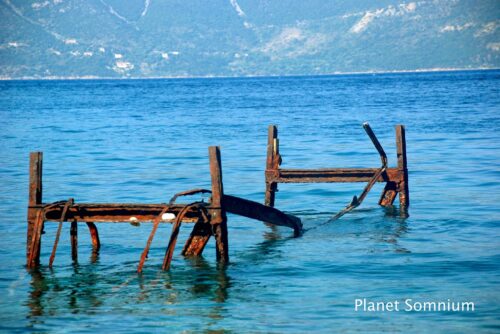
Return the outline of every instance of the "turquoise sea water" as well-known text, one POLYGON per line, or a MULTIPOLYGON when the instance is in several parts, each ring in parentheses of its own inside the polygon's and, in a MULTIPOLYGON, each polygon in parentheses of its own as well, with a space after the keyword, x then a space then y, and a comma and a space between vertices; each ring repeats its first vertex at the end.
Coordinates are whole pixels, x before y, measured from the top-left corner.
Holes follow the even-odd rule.
MULTIPOLYGON (((499 145, 500 107, 500 71, 355 75, 318 77, 96 81, 0 81, 0 251, 0 331, 7 332, 227 332, 420 332, 498 332, 500 328, 500 164, 499 145), (259 222, 229 215, 230 265, 226 268, 217 267, 212 239, 200 260, 184 259, 179 253, 192 225, 184 224, 170 273, 159 270, 171 229, 167 224, 160 226, 142 276, 134 272, 152 225, 99 224, 102 247, 96 262, 91 261, 91 245, 84 223, 79 232, 79 264, 70 262, 69 226, 65 224, 53 270, 46 267, 57 225, 47 222, 42 241, 42 268, 30 272, 24 268, 29 151, 44 151, 44 203, 74 197, 77 202, 166 202, 176 191, 210 186, 207 146, 221 145, 225 193, 263 202, 267 125, 278 124, 283 167, 379 167, 380 159, 360 124, 368 120, 388 154, 390 166, 396 164, 394 124, 406 125, 411 205, 408 219, 399 218, 398 209, 383 209, 376 204, 383 185, 378 183, 360 207, 333 223, 307 232, 301 238, 291 238, 292 231, 283 227, 273 231, 259 222), (354 302, 361 297, 373 301, 437 301, 474 302, 475 312, 394 312, 355 312, 354 302)), ((365 185, 360 184, 280 184, 275 207, 300 216, 306 229, 320 224, 346 205, 365 185)))

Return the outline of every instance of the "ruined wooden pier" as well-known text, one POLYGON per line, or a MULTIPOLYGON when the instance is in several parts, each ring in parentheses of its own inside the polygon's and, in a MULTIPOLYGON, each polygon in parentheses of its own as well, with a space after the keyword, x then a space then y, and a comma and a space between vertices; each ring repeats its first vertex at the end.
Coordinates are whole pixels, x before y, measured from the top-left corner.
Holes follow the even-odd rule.
POLYGON ((267 157, 265 175, 266 188, 265 195, 265 205, 274 207, 275 201, 275 194, 278 190, 278 183, 327 183, 350 182, 368 182, 367 187, 360 197, 361 201, 375 182, 385 182, 386 184, 379 201, 379 205, 384 206, 391 206, 399 193, 399 198, 400 206, 405 209, 409 207, 408 171, 407 167, 405 126, 396 124, 397 167, 387 167, 387 157, 382 147, 368 123, 364 123, 363 126, 368 135, 381 157, 382 166, 378 168, 333 168, 311 169, 285 169, 280 167, 282 160, 279 150, 278 128, 274 125, 270 125, 268 131, 267 157))
POLYGON ((266 188, 264 205, 256 202, 224 194, 220 149, 215 146, 209 147, 209 157, 211 181, 211 190, 203 189, 188 190, 174 195, 169 203, 151 204, 123 203, 77 203, 72 199, 50 203, 42 203, 42 152, 34 152, 30 154, 30 168, 27 239, 27 268, 33 268, 39 266, 42 233, 46 222, 59 222, 49 261, 49 267, 53 265, 61 232, 64 224, 69 222, 72 257, 75 262, 78 256, 78 223, 85 223, 89 229, 94 253, 100 252, 100 241, 96 223, 131 223, 152 222, 152 228, 144 249, 140 257, 137 271, 142 272, 153 239, 160 223, 172 223, 172 230, 163 261, 162 270, 169 270, 181 223, 194 223, 194 227, 183 248, 182 256, 200 256, 211 236, 215 237, 217 261, 229 262, 229 248, 227 224, 227 212, 264 222, 268 224, 288 227, 294 229, 294 237, 303 233, 301 219, 274 208, 275 199, 278 183, 345 182, 367 182, 363 192, 329 221, 336 219, 359 205, 376 182, 386 182, 385 187, 379 201, 381 206, 391 206, 399 193, 400 206, 406 213, 409 203, 408 173, 406 154, 405 128, 401 125, 396 125, 397 167, 388 167, 385 152, 368 123, 363 123, 365 130, 380 156, 381 166, 377 168, 281 169, 282 158, 279 152, 279 143, 277 126, 269 126, 265 176, 266 188), (211 193, 209 202, 200 201, 184 204, 176 203, 177 197, 197 194, 200 193, 211 193))
POLYGON ((162 268, 167 271, 169 268, 181 223, 194 223, 194 227, 181 253, 186 256, 199 256, 212 235, 216 242, 216 256, 219 261, 225 262, 229 261, 227 222, 226 213, 231 213, 277 225, 293 228, 295 237, 301 234, 302 226, 300 219, 296 217, 252 201, 224 194, 220 151, 219 147, 211 146, 209 150, 210 169, 212 190, 196 189, 180 193, 174 196, 168 204, 90 203, 75 203, 73 199, 51 203, 42 203, 42 152, 30 153, 30 172, 27 237, 27 267, 32 268, 40 265, 40 247, 44 224, 51 221, 59 223, 49 265, 53 263, 63 223, 70 223, 71 246, 73 260, 77 261, 78 229, 79 223, 87 223, 95 252, 99 252, 100 244, 96 223, 125 223, 153 222, 153 227, 145 248, 140 258, 138 272, 141 272, 159 223, 164 222, 173 224, 172 232, 164 259, 162 268), (211 193, 210 202, 194 202, 186 205, 174 203, 178 197, 198 193, 211 193))

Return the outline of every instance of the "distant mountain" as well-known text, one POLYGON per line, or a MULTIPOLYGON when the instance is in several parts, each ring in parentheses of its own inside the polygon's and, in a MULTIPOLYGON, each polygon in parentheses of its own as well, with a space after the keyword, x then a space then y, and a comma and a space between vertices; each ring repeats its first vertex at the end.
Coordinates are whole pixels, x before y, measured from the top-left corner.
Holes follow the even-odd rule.
POLYGON ((98 77, 171 77, 326 74, 339 72, 392 71, 440 68, 500 68, 500 1, 430 0, 408 2, 359 0, 307 0, 50 0, 0 0, 0 78, 98 77))

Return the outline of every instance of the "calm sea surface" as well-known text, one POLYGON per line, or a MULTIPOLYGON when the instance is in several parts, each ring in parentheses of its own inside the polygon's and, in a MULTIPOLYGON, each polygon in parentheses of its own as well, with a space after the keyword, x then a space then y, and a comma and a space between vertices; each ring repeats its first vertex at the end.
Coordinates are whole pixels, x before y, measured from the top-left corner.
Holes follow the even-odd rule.
MULTIPOLYGON (((403 332, 498 332, 500 328, 500 71, 359 75, 320 77, 98 81, 32 81, 0 82, 0 332, 97 332, 101 331, 168 332, 333 332, 380 331, 403 332), (171 227, 167 224, 160 226, 142 276, 135 274, 136 267, 152 225, 98 224, 102 245, 98 259, 91 260, 91 245, 85 224, 80 225, 78 265, 70 259, 69 226, 65 224, 53 270, 46 266, 58 224, 47 222, 42 241, 42 265, 40 270, 30 272, 24 268, 29 151, 44 151, 44 203, 74 197, 76 202, 166 202, 177 191, 210 186, 207 146, 221 145, 225 193, 263 202, 267 125, 279 126, 283 168, 346 167, 379 167, 380 159, 360 124, 368 120, 388 154, 390 166, 396 164, 394 124, 406 125, 411 201, 410 218, 399 218, 398 209, 383 209, 376 204, 383 185, 378 183, 361 206, 333 223, 309 231, 295 240, 290 229, 271 230, 260 222, 229 215, 230 264, 226 269, 217 267, 212 239, 200 260, 184 259, 179 253, 192 225, 184 224, 170 273, 160 270, 171 227), (357 298, 379 301, 436 301, 475 302, 475 312, 404 312, 355 312, 354 303, 357 298)), ((344 206, 365 186, 361 184, 332 184, 280 185, 275 207, 299 216, 307 229, 319 225, 344 206)))

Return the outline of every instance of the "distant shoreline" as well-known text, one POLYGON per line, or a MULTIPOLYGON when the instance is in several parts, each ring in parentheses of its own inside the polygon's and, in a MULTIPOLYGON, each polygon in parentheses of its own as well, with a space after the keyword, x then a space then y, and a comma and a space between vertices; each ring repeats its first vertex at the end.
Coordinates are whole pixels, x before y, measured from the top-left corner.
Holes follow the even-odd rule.
POLYGON ((337 72, 321 74, 308 74, 286 75, 258 75, 236 76, 169 76, 147 77, 108 77, 86 76, 76 76, 60 77, 56 76, 42 77, 24 77, 18 78, 0 77, 0 81, 69 81, 74 80, 74 81, 125 80, 155 80, 168 79, 172 80, 183 79, 234 79, 257 78, 289 78, 312 77, 324 77, 350 75, 362 75, 385 74, 431 73, 462 72, 485 71, 495 71, 500 70, 500 68, 431 68, 429 69, 401 70, 387 70, 379 71, 375 70, 371 71, 347 72, 337 72))

